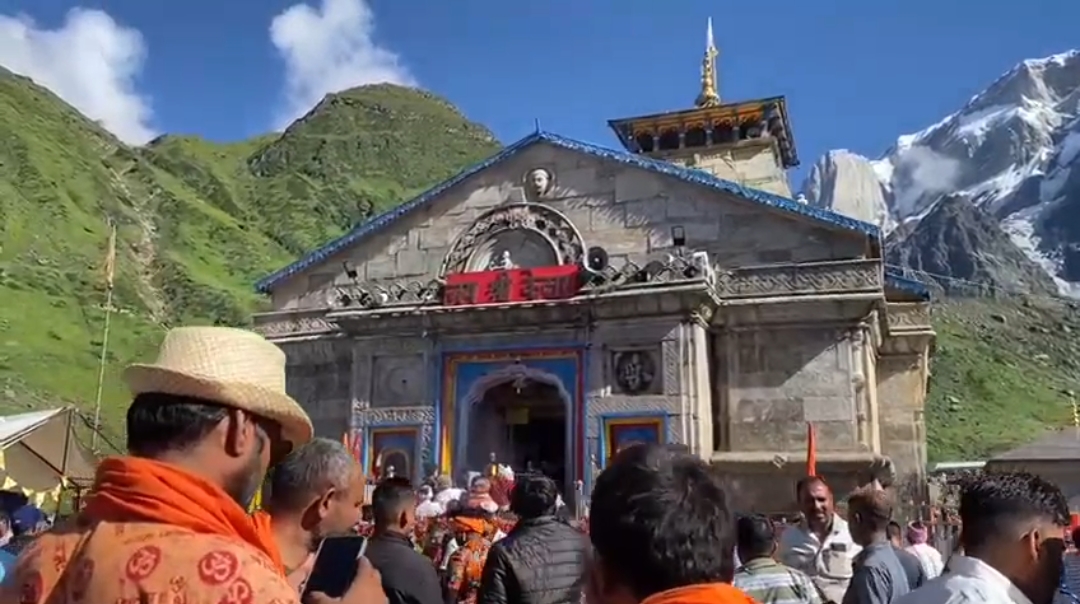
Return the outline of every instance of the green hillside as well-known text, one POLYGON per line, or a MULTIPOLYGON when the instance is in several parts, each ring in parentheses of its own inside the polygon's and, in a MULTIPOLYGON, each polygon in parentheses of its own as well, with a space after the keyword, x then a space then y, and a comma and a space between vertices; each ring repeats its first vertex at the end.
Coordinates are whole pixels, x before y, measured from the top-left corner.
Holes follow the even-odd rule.
POLYGON ((1072 425, 1071 397, 1080 393, 1080 313, 1077 303, 1044 298, 1015 297, 1008 299, 939 300, 933 308, 933 320, 938 336, 936 354, 931 363, 932 376, 926 412, 930 461, 977 460, 1027 442, 1048 430, 1072 425))
MULTIPOLYGON (((384 210, 499 148, 489 130, 468 121, 448 102, 428 93, 387 85, 365 87, 332 95, 283 133, 224 145, 189 136, 165 136, 138 150, 126 146, 46 90, 0 68, 0 414, 73 402, 90 411, 94 398, 102 340, 104 293, 102 268, 110 218, 119 225, 118 272, 106 375, 104 415, 107 436, 119 445, 125 395, 117 377, 123 364, 151 354, 166 325, 185 323, 244 324, 261 302, 251 289, 254 281, 375 212, 384 210)), ((931 459, 973 459, 1004 449, 1072 420, 1067 391, 1080 391, 1080 315, 1074 305, 1035 300, 941 300, 933 315, 939 336, 927 413, 931 459)))
POLYGON ((332 95, 281 135, 269 135, 238 143, 220 145, 197 137, 165 136, 140 149, 129 148, 42 87, 0 69, 0 301, 0 414, 75 402, 89 412, 93 406, 102 344, 105 300, 103 265, 111 219, 118 223, 118 263, 103 410, 106 437, 120 445, 125 394, 117 376, 124 364, 151 354, 166 326, 176 324, 244 324, 261 302, 252 289, 254 281, 369 216, 491 154, 500 147, 488 130, 470 122, 447 102, 428 93, 389 85, 369 86, 332 95))

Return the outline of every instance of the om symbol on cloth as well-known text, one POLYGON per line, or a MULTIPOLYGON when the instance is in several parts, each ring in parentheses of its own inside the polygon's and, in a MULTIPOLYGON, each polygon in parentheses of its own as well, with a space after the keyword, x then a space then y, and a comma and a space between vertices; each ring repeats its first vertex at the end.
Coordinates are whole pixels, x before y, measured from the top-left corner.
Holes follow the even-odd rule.
POLYGON ((221 585, 233 578, 239 570, 239 561, 236 555, 231 552, 222 550, 216 550, 208 553, 199 560, 197 567, 199 578, 208 585, 221 585))
POLYGON ((37 571, 33 571, 26 576, 22 581, 19 592, 19 604, 39 604, 43 595, 44 587, 44 581, 41 573, 37 571))
POLYGON ((128 579, 134 581, 138 581, 146 578, 150 576, 160 563, 162 558, 162 553, 159 547, 151 545, 147 545, 136 550, 128 560, 125 567, 125 573, 128 579))
POLYGON ((93 577, 95 565, 94 561, 88 558, 83 558, 75 567, 69 593, 72 601, 78 602, 84 599, 93 577))
POLYGON ((219 601, 219 604, 251 604, 254 600, 254 592, 248 581, 243 578, 239 578, 230 585, 225 593, 219 601))

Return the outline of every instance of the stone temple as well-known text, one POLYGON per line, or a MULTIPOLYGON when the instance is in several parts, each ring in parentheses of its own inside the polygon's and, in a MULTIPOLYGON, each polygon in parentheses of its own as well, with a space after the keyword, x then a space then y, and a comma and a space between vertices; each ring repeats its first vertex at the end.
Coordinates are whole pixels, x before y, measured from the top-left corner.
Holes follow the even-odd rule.
POLYGON ((926 454, 923 408, 933 340, 927 287, 885 269, 879 227, 792 200, 785 170, 799 164, 784 97, 731 102, 719 99, 710 29, 697 102, 687 110, 610 121, 622 149, 617 151, 539 130, 398 207, 363 223, 256 285, 272 299, 272 311, 255 315, 255 327, 288 353, 288 388, 312 416, 318 434, 337 439, 349 433, 368 467, 418 479, 437 470, 455 475, 483 470, 490 461, 543 470, 563 482, 567 497, 586 496, 596 475, 618 449, 640 441, 679 445, 710 461, 727 480, 741 509, 780 513, 794 505, 793 483, 805 470, 809 424, 815 431, 818 473, 828 476, 840 493, 875 476, 902 489, 904 503, 920 501, 926 454))

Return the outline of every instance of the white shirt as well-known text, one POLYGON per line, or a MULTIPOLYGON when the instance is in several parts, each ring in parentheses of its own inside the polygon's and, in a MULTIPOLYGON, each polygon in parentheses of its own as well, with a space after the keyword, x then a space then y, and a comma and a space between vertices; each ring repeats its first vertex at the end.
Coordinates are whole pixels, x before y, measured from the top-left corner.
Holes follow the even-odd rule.
POLYGON ((1033 604, 1028 598, 1000 572, 976 558, 956 554, 951 557, 948 570, 942 575, 897 600, 892 604, 1033 604))
POLYGON ((787 527, 781 535, 779 550, 779 562, 803 572, 813 579, 816 585, 833 601, 840 602, 853 574, 853 558, 861 551, 861 547, 854 543, 850 534, 847 521, 834 514, 830 533, 821 541, 816 534, 809 530, 805 522, 787 527))
POLYGON ((940 552, 935 548, 925 543, 908 545, 905 550, 914 555, 918 559, 927 579, 930 580, 936 578, 942 574, 944 563, 940 552))

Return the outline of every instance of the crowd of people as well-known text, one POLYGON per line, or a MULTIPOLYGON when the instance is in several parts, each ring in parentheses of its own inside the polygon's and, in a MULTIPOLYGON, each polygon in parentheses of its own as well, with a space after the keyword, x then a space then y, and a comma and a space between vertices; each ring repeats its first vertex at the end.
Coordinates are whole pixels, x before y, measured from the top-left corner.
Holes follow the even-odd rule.
POLYGON ((178 328, 168 333, 156 363, 132 366, 125 374, 134 396, 127 414, 128 454, 103 460, 84 508, 70 520, 21 541, 14 560, 0 560, 9 572, 0 585, 0 602, 27 604, 130 602, 241 604, 299 602, 312 572, 319 544, 328 537, 354 533, 366 504, 371 516, 360 528, 369 538, 350 587, 338 598, 310 592, 308 603, 383 604, 869 604, 1079 604, 1070 585, 1076 554, 1066 554, 1069 515, 1065 498, 1055 485, 1028 473, 988 473, 963 485, 958 512, 962 526, 957 551, 945 558, 927 543, 927 526, 895 523, 889 492, 876 484, 850 494, 842 518, 829 485, 821 477, 809 476, 793 486, 801 513, 799 522, 779 527, 766 516, 735 514, 720 478, 706 462, 683 451, 652 445, 632 446, 616 454, 593 484, 587 524, 569 517, 554 481, 537 473, 515 477, 504 503, 492 496, 492 477, 483 476, 459 490, 445 478, 420 489, 400 477, 381 480, 369 497, 362 467, 343 443, 314 437, 310 419, 284 391, 284 353, 256 334, 227 328, 178 328), (252 515, 247 508, 267 475, 262 509, 252 515))

